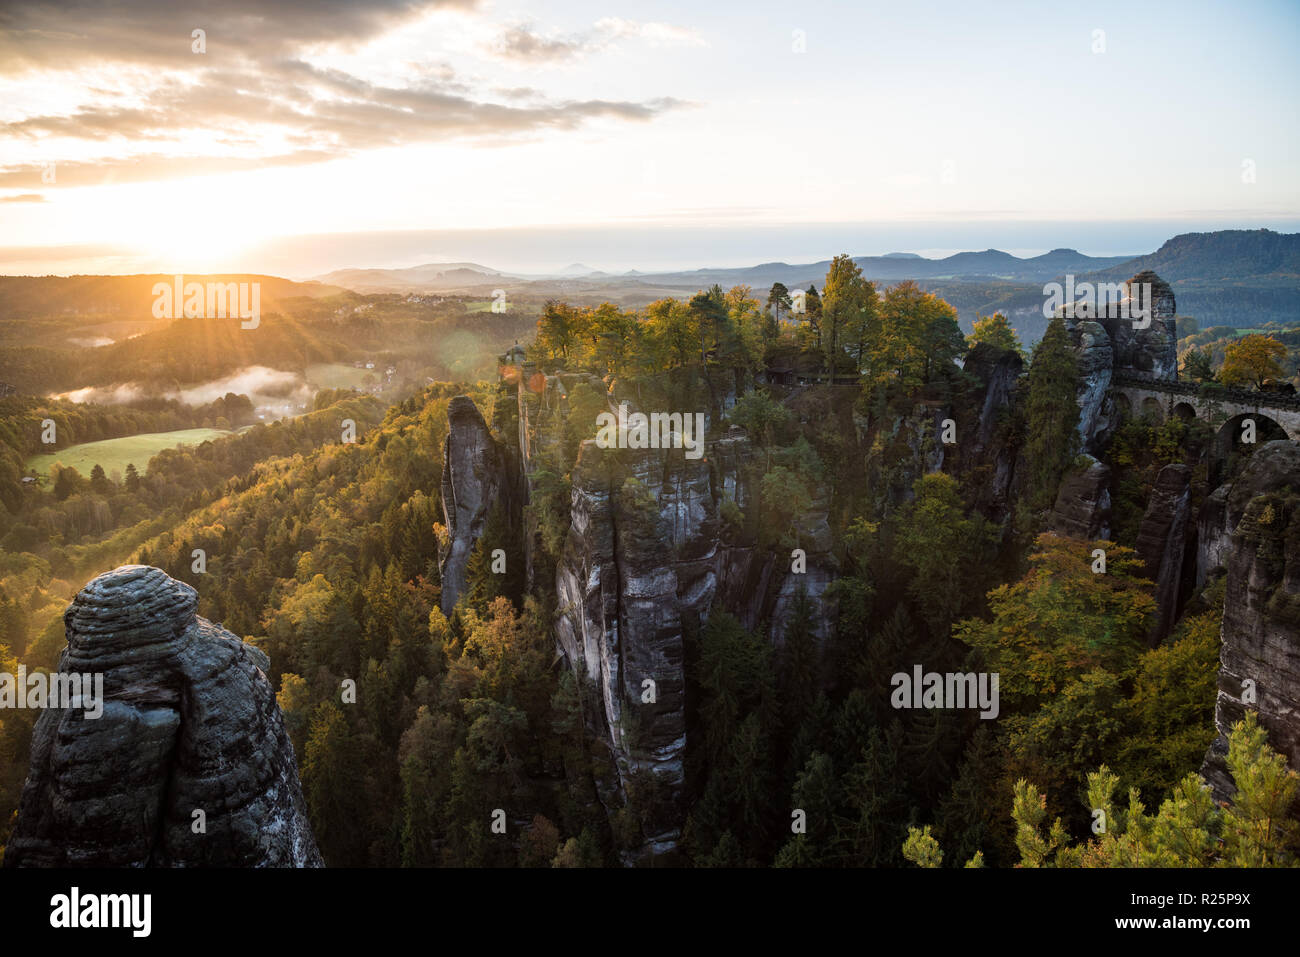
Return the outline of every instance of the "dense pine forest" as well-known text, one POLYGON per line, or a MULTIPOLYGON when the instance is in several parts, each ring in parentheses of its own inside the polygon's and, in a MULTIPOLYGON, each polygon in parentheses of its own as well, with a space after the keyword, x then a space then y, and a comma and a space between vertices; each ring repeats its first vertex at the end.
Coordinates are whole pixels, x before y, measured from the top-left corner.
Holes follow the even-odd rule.
MULTIPOLYGON (((166 401, 105 407, 15 394, 0 399, 0 670, 57 668, 66 602, 87 579, 124 561, 156 566, 198 590, 198 612, 266 652, 320 852, 330 866, 778 866, 782 867, 1295 864, 1297 779, 1251 717, 1234 731, 1226 763, 1239 791, 1230 808, 1215 804, 1197 774, 1216 735, 1215 701, 1225 597, 1223 568, 1178 596, 1175 619, 1156 637, 1156 571, 1140 558, 1150 505, 1166 466, 1186 466, 1191 509, 1249 463, 1254 447, 1237 442, 1215 461, 1215 429, 1197 418, 1124 416, 1087 455, 1079 438, 1079 353, 1060 314, 1028 349, 1002 315, 982 317, 965 336, 949 303, 909 281, 878 288, 844 255, 834 260, 819 290, 717 288, 635 309, 548 302, 538 310, 532 343, 502 356, 495 380, 426 383, 393 405, 347 389, 319 391, 306 415, 256 426, 247 399, 232 394, 206 408, 166 401), (685 750, 679 789, 635 762, 611 776, 611 744, 597 729, 602 705, 582 664, 557 649, 556 621, 569 613, 555 583, 577 549, 574 509, 600 467, 623 533, 664 542, 658 500, 621 452, 593 464, 597 417, 624 401, 638 408, 706 411, 709 442, 747 442, 736 465, 707 455, 702 470, 734 469, 734 489, 713 501, 719 544, 785 567, 795 553, 817 554, 830 572, 813 594, 802 585, 752 615, 718 600, 707 615, 681 621, 685 750), (452 399, 469 396, 503 450, 532 430, 519 493, 495 501, 467 563, 464 592, 444 611, 442 565, 450 545, 444 479, 452 399), (65 444, 214 423, 242 432, 132 464, 121 477, 56 468, 48 482, 22 482, 44 419, 56 420, 65 444), (891 679, 920 665, 928 672, 997 674, 1001 685, 996 721, 973 709, 898 707, 891 679), (1109 538, 1062 531, 1062 488, 1100 463, 1111 472, 1109 538), (674 816, 680 826, 667 853, 653 853, 654 839, 674 816), (992 380, 1006 387, 996 409, 990 403, 992 380), (504 810, 504 835, 488 825, 504 810)), ((1279 347, 1240 348, 1235 332, 1209 329, 1181 343, 1185 380, 1262 386, 1295 376, 1295 331, 1256 331, 1279 347)), ((15 710, 0 718, 0 846, 11 824, 25 772, 33 715, 15 710)), ((1269 500, 1283 529, 1300 527, 1294 490, 1269 500)))

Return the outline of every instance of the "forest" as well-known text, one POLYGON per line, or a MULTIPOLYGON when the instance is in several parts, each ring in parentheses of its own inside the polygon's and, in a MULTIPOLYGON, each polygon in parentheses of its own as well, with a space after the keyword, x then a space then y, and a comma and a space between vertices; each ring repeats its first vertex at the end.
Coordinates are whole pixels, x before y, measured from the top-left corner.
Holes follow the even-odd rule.
MULTIPOLYGON (((0 667, 54 668, 63 642, 61 609, 85 580, 124 561, 155 565, 198 590, 199 612, 264 650, 294 748, 315 837, 329 866, 599 867, 623 864, 752 867, 1295 865, 1298 843, 1292 808, 1300 783, 1252 718, 1233 732, 1228 763, 1241 797, 1228 810, 1214 805, 1196 774, 1212 741, 1225 591, 1222 569, 1185 601, 1169 634, 1152 643, 1153 573, 1138 556, 1140 530, 1161 469, 1179 463, 1190 469, 1193 508, 1208 496, 1211 426, 1197 420, 1126 418, 1097 453, 1113 473, 1112 538, 1097 541, 1060 534, 1051 518, 1063 481, 1087 465, 1078 437, 1077 358, 1061 317, 1026 349, 1003 314, 981 317, 966 336, 951 304, 909 281, 878 289, 847 256, 838 256, 818 290, 713 288, 635 309, 548 302, 538 308, 533 341, 492 380, 427 383, 392 406, 347 390, 318 393, 310 413, 137 463, 120 480, 62 470, 47 487, 23 488, 22 461, 35 450, 32 420, 54 418, 67 442, 187 427, 220 416, 235 427, 251 421, 238 395, 201 409, 161 401, 147 407, 87 406, 18 394, 0 399, 0 667), (683 627, 686 742, 680 842, 668 856, 644 854, 668 800, 654 774, 630 773, 613 808, 604 788, 610 746, 591 732, 593 701, 586 675, 556 652, 556 570, 567 560, 578 462, 612 396, 649 408, 708 408, 711 439, 741 428, 756 451, 744 466, 752 499, 717 503, 726 538, 772 556, 811 546, 808 514, 823 514, 836 572, 821 606, 801 591, 783 622, 748 626, 723 607, 683 627), (565 412, 533 459, 522 513, 495 507, 469 561, 466 589, 450 615, 442 612, 440 560, 448 541, 441 480, 451 398, 468 394, 503 447, 518 444, 522 368, 562 383, 565 412), (1001 713, 892 707, 890 676, 921 663, 928 671, 998 673, 1001 713), (938 439, 915 440, 928 409, 949 411, 958 437, 980 433, 984 384, 976 370, 1001 365, 1016 371, 982 453, 959 441, 932 469, 938 439), (1016 460, 1005 494, 993 494, 992 453, 1016 460), (504 807, 512 838, 496 840, 484 823, 504 807), (356 442, 339 440, 343 419, 356 421, 356 442), (504 575, 488 559, 499 548, 506 556, 504 575), (1098 808, 1114 826, 1096 831, 1098 808), (339 693, 353 679, 355 704, 339 693), (792 808, 807 826, 792 832, 792 808)), ((1258 333, 1280 347, 1242 349, 1232 331, 1211 329, 1186 338, 1184 377, 1259 385, 1296 376, 1294 329, 1258 333)), ((125 362, 179 370, 222 349, 176 325, 120 350, 125 362)), ((21 789, 31 718, 18 711, 0 717, 0 848, 21 789)), ((641 493, 632 477, 618 487, 629 510, 641 493)), ((1300 510, 1294 493, 1276 507, 1300 510)))

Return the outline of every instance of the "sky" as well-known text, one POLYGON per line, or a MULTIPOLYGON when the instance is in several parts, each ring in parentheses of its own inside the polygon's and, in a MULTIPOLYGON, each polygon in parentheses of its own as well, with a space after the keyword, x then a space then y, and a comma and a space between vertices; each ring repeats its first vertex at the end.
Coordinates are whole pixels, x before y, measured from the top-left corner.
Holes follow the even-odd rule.
POLYGON ((543 272, 578 262, 608 270, 725 266, 907 251, 928 254, 997 247, 1024 255, 1066 245, 1097 256, 1149 252, 1174 233, 1233 227, 1295 231, 1300 220, 1300 4, 1292 2, 1180 3, 688 3, 287 0, 80 2, 0 5, 0 274, 248 270, 303 277, 346 266, 402 266, 434 261, 475 261, 504 270, 543 272))

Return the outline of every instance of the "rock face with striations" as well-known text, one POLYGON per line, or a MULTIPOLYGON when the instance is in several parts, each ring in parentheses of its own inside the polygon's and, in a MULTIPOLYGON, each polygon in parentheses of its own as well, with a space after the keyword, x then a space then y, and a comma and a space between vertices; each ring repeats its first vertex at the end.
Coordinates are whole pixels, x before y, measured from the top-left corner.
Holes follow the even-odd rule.
POLYGON ((1152 272, 1146 271, 1103 292, 1104 284, 1097 284, 1097 301, 1084 300, 1063 305, 1057 312, 1062 316, 1078 362, 1077 400, 1080 408, 1079 434, 1085 451, 1098 449, 1116 423, 1115 407, 1108 393, 1114 375, 1133 374, 1171 381, 1177 377, 1176 304, 1172 288, 1152 272), (1122 294, 1122 298, 1112 298, 1112 293, 1122 294))
POLYGON ((1111 473, 1109 467, 1091 456, 1084 455, 1087 466, 1070 470, 1063 479, 1049 520, 1053 529, 1062 535, 1091 541, 1109 539, 1112 505, 1109 487, 1111 473))
POLYGON ((103 674, 103 714, 94 719, 77 706, 43 711, 34 729, 30 769, 5 859, 5 866, 280 866, 305 867, 322 865, 305 811, 292 747, 269 680, 266 654, 195 614, 197 595, 192 588, 149 566, 130 565, 99 576, 82 589, 64 614, 68 645, 60 660, 60 673, 103 674), (201 818, 205 833, 194 833, 201 818))
POLYGON ((1147 576, 1155 583, 1156 615, 1148 636, 1149 643, 1154 647, 1168 634, 1177 617, 1190 517, 1190 488, 1191 470, 1184 464, 1169 464, 1160 469, 1137 536, 1136 551, 1145 564, 1147 576))
POLYGON ((974 440, 967 455, 965 448, 957 450, 959 470, 967 475, 967 481, 980 490, 977 497, 978 506, 991 515, 1004 515, 1011 506, 1016 482, 1016 449, 1002 427, 1004 413, 1016 402, 1016 394, 1024 368, 1023 358, 1016 351, 1000 349, 987 343, 978 343, 966 357, 964 369, 975 377, 982 387, 982 396, 976 392, 979 411, 974 440))
POLYGON ((451 614, 466 585, 466 570, 473 547, 482 534, 492 507, 507 487, 503 455, 475 404, 467 396, 456 396, 448 405, 449 430, 444 443, 443 471, 441 483, 443 509, 450 542, 440 557, 441 608, 445 615, 451 614))
POLYGON ((585 440, 572 473, 571 525, 556 570, 558 643, 567 660, 591 682, 602 707, 591 730, 608 742, 618 780, 604 784, 605 801, 614 811, 633 774, 652 774, 664 799, 652 813, 645 849, 650 855, 672 852, 680 837, 686 730, 685 716, 684 631, 698 628, 714 611, 730 611, 749 629, 768 623, 772 639, 779 642, 802 589, 811 609, 815 632, 820 636, 834 616, 826 592, 835 572, 824 502, 796 520, 807 557, 806 572, 791 575, 789 554, 757 546, 723 518, 721 504, 729 497, 743 512, 757 496, 744 473, 755 452, 743 430, 737 429, 708 443, 706 456, 687 460, 681 450, 611 450, 585 440), (653 701, 647 700, 646 687, 654 687, 653 701))
MULTIPOLYGON (((681 837, 686 738, 685 637, 719 611, 729 612, 750 630, 764 627, 777 644, 804 594, 819 639, 836 616, 827 591, 836 571, 824 492, 814 488, 811 505, 793 520, 807 565, 794 573, 790 550, 757 543, 742 517, 757 508, 756 450, 744 429, 734 428, 707 440, 701 456, 688 458, 682 448, 603 448, 593 439, 583 440, 571 472, 570 524, 554 567, 557 642, 565 660, 581 677, 594 705, 586 718, 588 731, 609 748, 609 772, 598 772, 598 794, 611 815, 622 806, 634 777, 651 775, 657 796, 647 818, 642 856, 672 854, 681 837)), ((533 382, 527 375, 518 395, 523 468, 562 429, 565 389, 554 376, 533 382)), ((563 376, 572 385, 581 377, 563 376)))
POLYGON ((1093 450, 1109 427, 1113 412, 1112 402, 1108 396, 1113 370, 1113 351, 1110 338, 1104 326, 1090 319, 1076 317, 1075 309, 1068 305, 1062 308, 1066 330, 1074 349, 1077 365, 1076 400, 1080 409, 1078 428, 1082 447, 1089 451, 1093 450))
POLYGON ((1215 721, 1219 735, 1207 753, 1202 773, 1211 784, 1217 800, 1229 800, 1234 790, 1225 763, 1228 733, 1249 707, 1255 710, 1272 746, 1284 755, 1292 768, 1300 768, 1300 493, 1300 442, 1282 440, 1264 444, 1255 453, 1230 490, 1207 516, 1207 531, 1214 534, 1216 521, 1231 523, 1229 544, 1222 553, 1227 574, 1215 721))
POLYGON ((1131 278, 1125 285, 1126 298, 1115 307, 1106 310, 1101 320, 1112 340, 1115 369, 1170 381, 1177 377, 1176 302, 1172 288, 1152 271, 1144 271, 1131 278))

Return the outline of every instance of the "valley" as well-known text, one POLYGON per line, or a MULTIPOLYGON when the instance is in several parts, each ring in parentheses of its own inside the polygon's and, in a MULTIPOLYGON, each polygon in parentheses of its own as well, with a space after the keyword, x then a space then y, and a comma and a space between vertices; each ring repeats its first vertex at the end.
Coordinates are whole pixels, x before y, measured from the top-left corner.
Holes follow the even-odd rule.
MULTIPOLYGON (((151 566, 194 594, 195 619, 261 654, 301 777, 302 809, 323 863, 334 866, 900 866, 944 854, 998 868, 1025 862, 1023 801, 1040 799, 1077 843, 1060 843, 1057 861, 1120 852, 1090 834, 1075 792, 1113 771, 1164 816, 1166 797, 1200 779, 1226 797, 1248 772, 1226 757, 1229 738, 1255 734, 1261 760, 1300 761, 1288 715, 1297 694, 1277 662, 1294 627, 1286 593, 1296 457, 1287 394, 1257 391, 1295 375, 1297 329, 1270 323, 1200 329, 1154 272, 1127 277, 1152 289, 1140 323, 1121 304, 1059 304, 1039 341, 1025 345, 1005 314, 985 316, 965 335, 956 308, 917 282, 873 283, 850 256, 836 257, 796 311, 790 288, 710 287, 640 308, 520 299, 503 314, 455 298, 372 293, 268 315, 255 331, 186 318, 128 341, 121 373, 170 367, 173 378, 93 375, 59 398, 14 392, 0 400, 6 466, 0 566, 0 647, 17 668, 52 669, 64 644, 63 611, 86 580, 123 564, 151 566), (477 821, 506 808, 508 839, 484 844, 477 821), (1268 685, 1243 726, 1237 677, 1268 685), (241 336, 264 336, 275 357, 250 365, 241 336), (803 810, 807 830, 783 834, 787 806, 803 810), (58 449, 41 451, 40 423, 57 423, 58 449), (186 363, 216 347, 235 354, 203 367, 186 363), (949 685, 933 701, 920 676, 949 685)), ((5 713, 0 742, 15 759, 0 786, 4 809, 16 807, 32 715, 5 713)), ((1188 866, 1233 861, 1227 850, 1187 852, 1144 838, 1142 854, 1188 866)), ((18 856, 54 853, 17 824, 18 856)), ((1292 860, 1282 832, 1262 852, 1272 864, 1292 860)))

